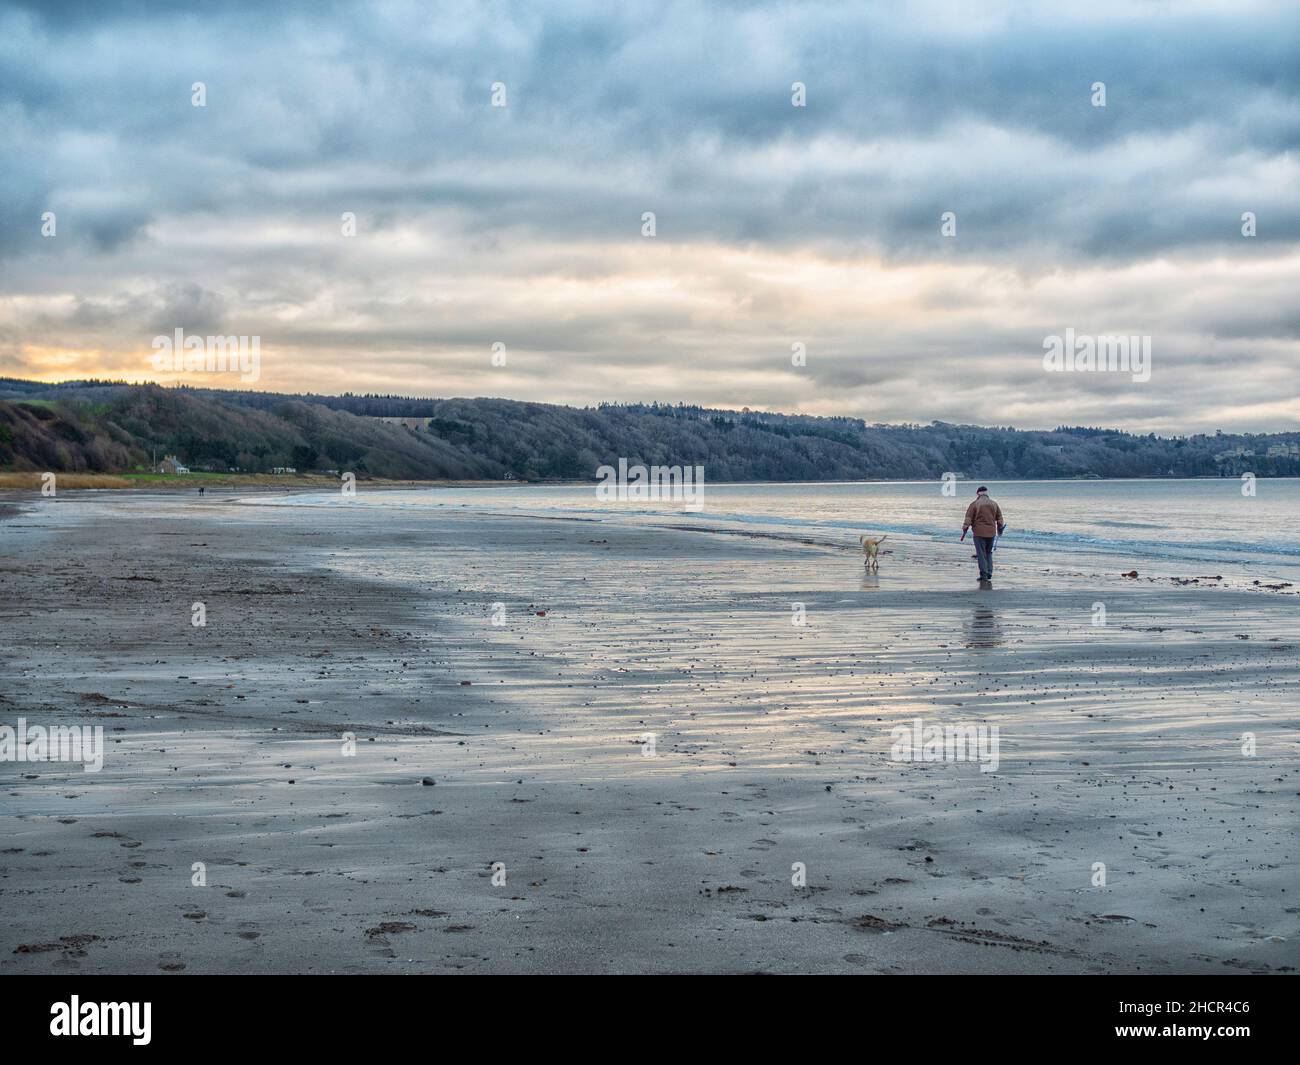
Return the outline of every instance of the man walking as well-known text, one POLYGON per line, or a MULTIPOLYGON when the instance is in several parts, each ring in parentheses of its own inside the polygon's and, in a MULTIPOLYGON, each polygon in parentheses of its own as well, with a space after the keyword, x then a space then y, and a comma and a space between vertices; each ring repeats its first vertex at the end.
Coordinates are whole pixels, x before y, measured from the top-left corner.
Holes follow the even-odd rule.
POLYGON ((979 579, 982 584, 990 584, 992 577, 992 554, 995 537, 1002 534, 1005 525, 999 505, 990 497, 986 486, 980 486, 975 498, 967 508, 963 524, 962 540, 968 530, 972 530, 979 570, 979 579))

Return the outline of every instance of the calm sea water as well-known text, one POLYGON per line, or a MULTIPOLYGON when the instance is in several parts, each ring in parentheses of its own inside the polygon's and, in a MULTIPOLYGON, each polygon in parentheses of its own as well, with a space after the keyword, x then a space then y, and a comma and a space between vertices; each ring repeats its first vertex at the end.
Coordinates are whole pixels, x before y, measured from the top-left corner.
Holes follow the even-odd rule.
MULTIPOLYGON (((1142 568, 1155 573, 1194 576, 1220 574, 1264 580, 1300 581, 1300 479, 1260 479, 1254 497, 1242 495, 1241 481, 1225 479, 1169 481, 1046 481, 986 482, 1003 509, 1009 529, 998 547, 1050 564, 1068 565, 1085 558, 1103 565, 1142 568)), ((795 532, 851 543, 859 532, 890 533, 913 540, 952 541, 959 535, 962 517, 976 484, 958 483, 955 496, 943 496, 939 483, 706 484, 702 510, 689 513, 674 503, 609 505, 597 501, 594 487, 526 486, 367 492, 363 483, 351 506, 390 508, 467 508, 491 512, 570 516, 617 522, 692 524, 795 532)), ((311 493, 278 500, 306 506, 338 504, 338 493, 311 493)))

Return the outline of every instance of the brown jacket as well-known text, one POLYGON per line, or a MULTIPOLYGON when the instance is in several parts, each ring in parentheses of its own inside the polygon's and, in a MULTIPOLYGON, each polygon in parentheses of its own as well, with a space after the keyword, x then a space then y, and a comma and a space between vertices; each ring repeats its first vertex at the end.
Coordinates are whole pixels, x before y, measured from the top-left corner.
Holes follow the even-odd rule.
POLYGON ((981 537, 992 537, 999 534, 1000 529, 1004 526, 1003 516, 999 506, 992 498, 985 494, 979 496, 968 505, 963 524, 963 533, 969 528, 973 528, 973 535, 981 537))

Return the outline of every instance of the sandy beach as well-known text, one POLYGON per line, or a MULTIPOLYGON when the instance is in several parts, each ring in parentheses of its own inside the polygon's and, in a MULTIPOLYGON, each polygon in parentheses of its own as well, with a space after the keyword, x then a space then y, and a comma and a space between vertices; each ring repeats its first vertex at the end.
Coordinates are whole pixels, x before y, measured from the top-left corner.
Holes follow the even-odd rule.
POLYGON ((472 512, 311 511, 242 496, 66 492, 51 500, 14 492, 0 501, 0 723, 103 725, 107 748, 100 773, 75 764, 0 762, 0 972, 1279 973, 1300 966, 1296 595, 1287 592, 1126 580, 1115 572, 1008 570, 991 593, 976 589, 967 551, 891 536, 877 577, 865 576, 858 544, 720 532, 688 517, 668 527, 472 512), (914 723, 998 727, 999 763, 898 761, 893 728, 914 723))

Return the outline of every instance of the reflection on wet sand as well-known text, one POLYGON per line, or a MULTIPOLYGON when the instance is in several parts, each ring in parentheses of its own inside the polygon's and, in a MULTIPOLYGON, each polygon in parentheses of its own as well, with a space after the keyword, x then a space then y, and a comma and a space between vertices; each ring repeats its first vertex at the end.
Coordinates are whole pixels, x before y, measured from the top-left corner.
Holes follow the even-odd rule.
POLYGON ((862 591, 878 591, 880 587, 879 578, 878 574, 869 571, 864 573, 862 579, 860 587, 862 591))
POLYGON ((1003 644, 1003 634, 999 618, 991 604, 983 602, 974 606, 972 614, 963 627, 966 647, 974 649, 998 647, 1003 644))

